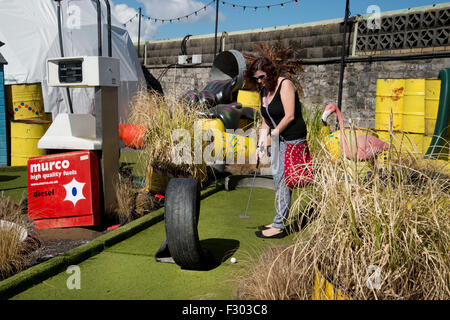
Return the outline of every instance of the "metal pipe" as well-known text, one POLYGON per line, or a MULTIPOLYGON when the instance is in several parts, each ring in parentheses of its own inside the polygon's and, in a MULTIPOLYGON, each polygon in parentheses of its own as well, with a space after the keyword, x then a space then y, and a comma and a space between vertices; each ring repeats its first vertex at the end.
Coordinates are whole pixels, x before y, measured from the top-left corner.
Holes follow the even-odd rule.
POLYGON ((101 11, 101 7, 100 0, 96 0, 97 8, 97 24, 98 42, 98 56, 102 56, 102 30, 101 11))
MULTIPOLYGON (((61 57, 64 57, 64 52, 63 43, 62 32, 61 13, 61 6, 60 2, 63 0, 53 0, 57 2, 57 12, 58 24, 58 28, 59 44, 61 53, 61 57)), ((70 113, 73 113, 73 106, 71 98, 70 91, 68 87, 66 87, 66 95, 67 93, 69 107, 70 113)), ((58 112, 59 114, 59 109, 58 112)))
POLYGON ((216 12, 215 29, 214 47, 214 57, 216 57, 217 51, 217 36, 218 22, 218 18, 219 2, 220 1, 216 0, 216 12))
POLYGON ((346 5, 344 21, 343 39, 342 44, 341 65, 340 74, 340 78, 338 94, 338 106, 339 110, 341 110, 342 104, 342 99, 343 83, 345 67, 345 55, 346 49, 345 51, 346 43, 346 37, 347 25, 349 13, 349 0, 346 0, 346 5))
POLYGON ((139 8, 139 18, 138 22, 139 20, 138 27, 138 43, 137 48, 138 54, 138 58, 140 58, 140 41, 141 25, 141 8, 139 8))
POLYGON ((107 21, 108 39, 108 56, 111 57, 112 57, 112 43, 111 38, 112 40, 111 22, 111 9, 110 5, 109 0, 104 0, 106 4, 107 10, 107 21))
POLYGON ((356 22, 354 24, 354 34, 353 41, 352 52, 352 56, 356 56, 356 52, 357 40, 358 34, 359 22, 357 19, 356 22))

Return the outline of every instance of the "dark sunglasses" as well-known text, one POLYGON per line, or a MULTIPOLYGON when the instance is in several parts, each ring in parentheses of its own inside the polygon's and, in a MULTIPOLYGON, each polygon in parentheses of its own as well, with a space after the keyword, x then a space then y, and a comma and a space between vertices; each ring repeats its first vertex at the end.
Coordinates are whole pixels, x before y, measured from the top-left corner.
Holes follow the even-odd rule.
POLYGON ((263 75, 258 76, 254 76, 252 77, 255 81, 262 80, 267 76, 263 74, 263 75))

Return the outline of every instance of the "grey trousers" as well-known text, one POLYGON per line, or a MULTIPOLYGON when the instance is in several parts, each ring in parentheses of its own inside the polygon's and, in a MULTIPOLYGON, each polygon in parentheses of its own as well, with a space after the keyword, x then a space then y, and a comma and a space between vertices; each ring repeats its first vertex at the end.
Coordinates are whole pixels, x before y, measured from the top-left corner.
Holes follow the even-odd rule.
POLYGON ((302 139, 286 141, 279 140, 279 148, 278 144, 274 144, 271 148, 270 152, 271 154, 271 166, 275 189, 276 209, 276 214, 273 221, 272 226, 280 229, 284 229, 286 221, 289 215, 289 211, 292 191, 286 186, 284 172, 284 163, 286 147, 286 143, 293 144, 302 143, 306 140, 302 139))

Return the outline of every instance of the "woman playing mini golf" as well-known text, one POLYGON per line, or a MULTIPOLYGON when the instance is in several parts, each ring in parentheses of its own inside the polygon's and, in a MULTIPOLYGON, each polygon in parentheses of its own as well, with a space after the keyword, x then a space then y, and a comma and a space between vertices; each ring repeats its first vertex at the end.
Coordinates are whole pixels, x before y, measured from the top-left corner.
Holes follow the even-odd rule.
MULTIPOLYGON (((263 145, 263 149, 258 148, 257 157, 261 158, 268 150, 271 154, 271 166, 276 193, 276 212, 273 223, 260 226, 255 233, 260 238, 282 238, 286 236, 285 223, 288 217, 291 198, 291 190, 286 183, 285 174, 285 154, 288 147, 295 146, 307 151, 306 137, 307 133, 306 125, 302 117, 301 106, 296 89, 290 80, 280 76, 273 62, 267 58, 257 58, 248 68, 245 73, 246 80, 257 84, 260 88, 261 104, 261 113, 263 117, 262 127, 259 131, 258 147, 263 145)), ((296 157, 292 159, 301 162, 304 157, 296 157)))

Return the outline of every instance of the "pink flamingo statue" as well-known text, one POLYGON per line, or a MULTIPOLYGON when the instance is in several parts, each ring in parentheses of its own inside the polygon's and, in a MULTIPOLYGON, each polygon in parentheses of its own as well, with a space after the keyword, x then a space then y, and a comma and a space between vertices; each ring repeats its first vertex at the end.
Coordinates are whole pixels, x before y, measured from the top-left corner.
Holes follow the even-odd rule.
POLYGON ((351 153, 348 144, 348 139, 344 131, 344 123, 342 114, 338 107, 334 104, 328 104, 325 108, 322 118, 323 122, 326 123, 326 120, 331 114, 336 112, 339 124, 341 140, 342 140, 341 146, 345 155, 347 159, 354 160, 364 161, 374 159, 376 164, 376 158, 378 154, 389 149, 389 144, 371 135, 363 135, 359 136, 355 139, 352 139, 353 141, 351 148, 351 153))

